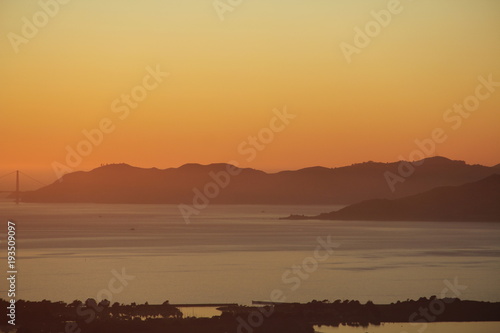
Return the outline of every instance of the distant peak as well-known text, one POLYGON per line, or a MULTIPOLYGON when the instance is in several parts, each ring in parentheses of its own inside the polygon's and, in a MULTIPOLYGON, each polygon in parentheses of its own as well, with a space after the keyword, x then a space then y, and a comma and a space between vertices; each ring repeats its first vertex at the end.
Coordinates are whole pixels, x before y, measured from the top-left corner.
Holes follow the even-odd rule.
POLYGON ((424 160, 440 162, 443 162, 448 161, 446 162, 452 161, 452 160, 446 157, 440 156, 433 156, 431 157, 425 158, 424 160))
POLYGON ((97 168, 95 169, 104 168, 132 168, 132 166, 128 164, 124 163, 111 163, 109 164, 102 164, 97 168))
POLYGON ((313 167, 308 167, 297 170, 298 171, 316 171, 331 170, 331 168, 329 168, 321 166, 311 166, 313 167))
POLYGON ((219 163, 205 164, 207 165, 196 163, 188 163, 179 167, 178 169, 193 169, 208 168, 212 169, 213 168, 225 168, 229 166, 232 167, 236 168, 238 167, 231 164, 225 163, 219 163))
POLYGON ((440 156, 435 156, 426 158, 419 160, 425 162, 425 164, 435 164, 433 165, 442 164, 452 164, 450 163, 457 164, 466 164, 466 162, 461 160, 452 160, 448 158, 440 156))
POLYGON ((188 163, 181 165, 179 168, 179 169, 194 168, 202 167, 203 165, 196 163, 188 163))

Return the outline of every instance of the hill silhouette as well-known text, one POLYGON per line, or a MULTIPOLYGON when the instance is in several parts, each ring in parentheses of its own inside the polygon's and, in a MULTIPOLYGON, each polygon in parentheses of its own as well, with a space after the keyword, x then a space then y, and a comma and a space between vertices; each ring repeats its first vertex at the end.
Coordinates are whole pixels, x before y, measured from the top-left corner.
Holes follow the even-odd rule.
POLYGON ((166 203, 175 204, 192 202, 197 189, 204 194, 207 184, 212 183, 212 187, 208 186, 211 196, 210 203, 227 204, 350 204, 370 199, 393 199, 415 194, 440 186, 459 185, 484 178, 500 171, 500 167, 490 167, 478 165, 469 165, 462 161, 455 161, 440 157, 433 157, 419 161, 413 174, 395 185, 393 192, 384 177, 387 171, 397 175, 401 162, 387 163, 368 162, 337 168, 313 167, 292 171, 269 173, 249 168, 240 169, 226 164, 213 164, 207 165, 187 164, 180 167, 161 170, 156 168, 147 169, 134 167, 126 164, 115 164, 103 166, 87 172, 82 171, 66 174, 62 179, 38 190, 22 193, 22 200, 26 202, 83 202, 106 203, 166 203), (226 177, 228 168, 240 174, 226 177))
POLYGON ((369 200, 354 204, 337 211, 322 214, 313 217, 297 216, 292 215, 285 219, 311 219, 334 220, 373 220, 396 221, 471 221, 500 222, 500 174, 495 174, 479 181, 457 186, 450 186, 440 187, 415 195, 393 200, 381 199, 369 200))

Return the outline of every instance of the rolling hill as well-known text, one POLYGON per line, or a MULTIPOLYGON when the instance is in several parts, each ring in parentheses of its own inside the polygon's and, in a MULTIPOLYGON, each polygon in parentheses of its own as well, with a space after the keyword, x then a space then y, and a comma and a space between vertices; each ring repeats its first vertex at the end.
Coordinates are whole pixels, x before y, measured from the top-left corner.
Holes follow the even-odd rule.
POLYGON ((60 180, 37 190, 22 193, 22 201, 27 202, 82 202, 105 203, 148 203, 191 204, 197 195, 209 197, 210 203, 225 204, 350 204, 370 199, 394 199, 423 192, 439 186, 453 186, 479 180, 500 171, 499 167, 490 167, 478 165, 469 165, 462 161, 454 161, 439 156, 419 161, 413 174, 394 185, 393 192, 385 179, 388 172, 396 174, 401 166, 401 162, 387 163, 368 162, 337 168, 313 167, 292 171, 270 173, 248 168, 241 169, 225 164, 213 164, 209 165, 187 164, 180 167, 161 170, 155 168, 147 169, 134 167, 126 164, 115 164, 103 166, 87 172, 80 171, 64 175, 60 180), (229 175, 227 170, 231 170, 239 175, 229 175))
POLYGON ((448 186, 440 187, 415 195, 393 200, 383 199, 368 200, 348 206, 340 210, 311 217, 290 215, 287 219, 310 219, 333 220, 359 220, 390 221, 465 221, 500 222, 500 174, 495 174, 479 181, 457 186, 448 186))

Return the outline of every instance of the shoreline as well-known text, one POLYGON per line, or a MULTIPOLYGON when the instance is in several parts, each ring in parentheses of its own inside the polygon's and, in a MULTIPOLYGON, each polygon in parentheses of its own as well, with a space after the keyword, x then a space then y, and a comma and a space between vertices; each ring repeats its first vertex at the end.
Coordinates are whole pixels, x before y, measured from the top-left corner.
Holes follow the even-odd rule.
MULTIPOLYGON (((62 326, 70 324, 74 328, 68 332, 79 331, 75 328, 81 328, 81 332, 103 332, 106 327, 115 329, 120 328, 120 332, 127 332, 127 325, 149 332, 185 332, 178 327, 195 331, 201 324, 204 332, 216 332, 235 331, 244 328, 249 331, 257 326, 265 331, 308 333, 314 332, 313 326, 339 326, 366 327, 370 325, 378 326, 385 323, 460 322, 500 322, 500 302, 489 302, 462 300, 455 298, 439 298, 433 296, 429 298, 422 297, 417 300, 410 300, 388 304, 375 304, 370 301, 363 304, 355 300, 318 301, 314 300, 307 303, 276 303, 264 301, 254 301, 254 306, 244 306, 233 303, 225 304, 171 304, 167 301, 162 304, 127 304, 111 303, 105 300, 98 303, 93 299, 88 299, 84 302, 76 300, 69 304, 64 302, 53 302, 46 300, 35 302, 19 300, 15 303, 16 323, 17 333, 35 332, 39 329, 50 327, 60 329, 46 332, 61 332, 62 326), (179 305, 193 307, 217 307, 221 314, 210 318, 184 316, 179 309, 179 305)), ((7 325, 8 316, 0 320, 0 325, 7 325)), ((0 306, 8 307, 8 302, 1 298, 0 306)))

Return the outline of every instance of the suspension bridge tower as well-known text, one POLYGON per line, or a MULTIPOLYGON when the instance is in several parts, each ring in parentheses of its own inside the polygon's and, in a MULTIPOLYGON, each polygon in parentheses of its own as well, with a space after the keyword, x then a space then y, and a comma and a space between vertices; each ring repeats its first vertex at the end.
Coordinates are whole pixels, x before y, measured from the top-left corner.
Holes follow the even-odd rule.
POLYGON ((10 197, 14 197, 14 201, 16 205, 19 205, 21 200, 20 179, 21 175, 26 178, 39 184, 39 185, 46 186, 46 184, 19 170, 17 170, 6 174, 2 176, 0 176, 0 181, 4 178, 9 177, 15 174, 16 179, 15 180, 15 191, 2 189, 0 192, 10 193, 10 197))
POLYGON ((19 170, 16 170, 16 193, 15 191, 16 205, 20 204, 19 203, 20 197, 20 191, 19 174, 19 170))

